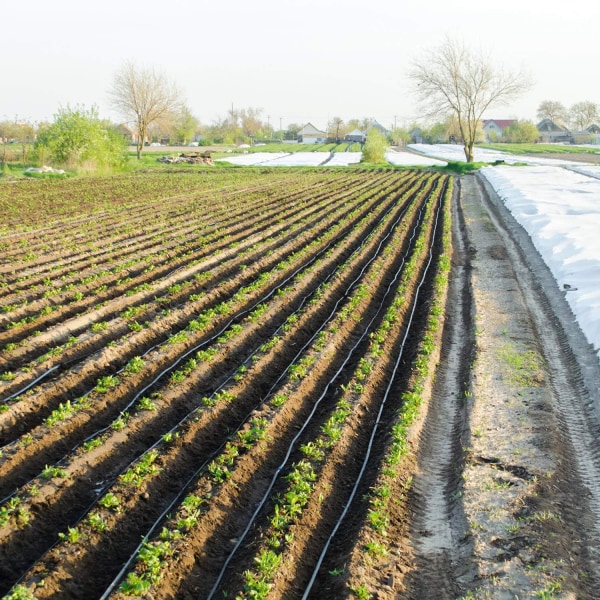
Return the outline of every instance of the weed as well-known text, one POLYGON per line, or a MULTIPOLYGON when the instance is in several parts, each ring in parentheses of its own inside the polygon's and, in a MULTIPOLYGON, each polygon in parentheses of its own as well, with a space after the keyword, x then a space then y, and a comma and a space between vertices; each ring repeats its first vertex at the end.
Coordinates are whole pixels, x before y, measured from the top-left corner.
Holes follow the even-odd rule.
POLYGON ((518 386, 525 387, 539 386, 543 380, 542 369, 542 358, 533 350, 525 350, 511 343, 507 343, 498 349, 498 354, 505 366, 509 381, 518 386))

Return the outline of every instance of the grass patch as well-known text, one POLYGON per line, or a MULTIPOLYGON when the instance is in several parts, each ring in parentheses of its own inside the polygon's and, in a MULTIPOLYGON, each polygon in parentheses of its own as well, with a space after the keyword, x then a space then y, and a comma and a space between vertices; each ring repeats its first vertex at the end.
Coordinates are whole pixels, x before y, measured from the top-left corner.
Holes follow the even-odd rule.
POLYGON ((532 387, 541 385, 543 381, 543 363, 541 358, 538 353, 533 350, 526 350, 508 342, 498 349, 498 356, 505 367, 506 373, 509 381, 515 385, 523 387, 532 387))
POLYGON ((443 167, 439 167, 439 170, 453 174, 462 175, 475 171, 482 167, 489 166, 493 163, 482 162, 478 162, 468 163, 460 161, 448 161, 447 165, 443 167))

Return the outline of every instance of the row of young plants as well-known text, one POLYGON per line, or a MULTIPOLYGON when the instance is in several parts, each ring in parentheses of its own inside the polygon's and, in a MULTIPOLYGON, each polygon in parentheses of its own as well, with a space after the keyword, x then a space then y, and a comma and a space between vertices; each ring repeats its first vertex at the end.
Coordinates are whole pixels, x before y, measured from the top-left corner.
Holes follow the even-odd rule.
POLYGON ((118 421, 121 423, 123 421, 118 421))
MULTIPOLYGON (((115 246, 113 239, 101 240, 105 257, 93 256, 93 263, 88 252, 82 251, 83 241, 79 241, 78 259, 82 264, 72 264, 72 255, 53 264, 53 268, 65 264, 63 271, 52 276, 39 269, 31 269, 30 274, 37 274, 37 283, 32 287, 7 298, 0 318, 7 328, 15 328, 39 319, 48 310, 54 311, 61 302, 78 302, 81 310, 115 296, 107 293, 107 287, 122 286, 118 293, 132 293, 138 286, 170 271, 158 268, 163 263, 172 270, 197 258, 206 255, 205 247, 223 236, 224 226, 237 223, 238 236, 223 240, 223 246, 234 243, 243 234, 254 229, 259 231, 264 218, 273 219, 277 212, 286 211, 280 200, 269 201, 273 215, 267 214, 260 218, 265 209, 254 208, 249 198, 237 198, 237 203, 219 204, 217 210, 211 209, 212 222, 205 222, 208 208, 206 200, 191 213, 192 202, 189 196, 186 200, 187 210, 178 216, 178 223, 170 222, 165 226, 165 219, 158 215, 153 216, 157 222, 151 235, 126 235, 127 246, 115 246), (246 222, 249 210, 256 213, 255 222, 246 222), (80 303, 85 294, 87 303, 80 303), (81 269, 84 265, 91 263, 90 267, 81 269), (95 298, 98 291, 102 297, 95 298), (36 309, 43 312, 35 314, 36 309)), ((97 232, 93 232, 90 239, 98 238, 97 232)), ((289 202, 298 201, 290 194, 289 202)), ((259 198, 260 205, 266 205, 265 200, 259 198)), ((229 235, 237 230, 229 226, 232 231, 229 235)))
MULTIPOLYGON (((268 273, 263 271, 259 278, 250 285, 240 290, 229 299, 212 308, 207 309, 190 322, 185 329, 181 330, 175 335, 171 335, 163 346, 172 346, 179 343, 196 344, 198 335, 202 335, 205 329, 218 317, 226 318, 236 311, 236 304, 242 301, 247 301, 252 298, 245 298, 251 292, 255 295, 263 292, 264 288, 272 285, 268 273)), ((100 377, 92 392, 104 394, 117 385, 118 378, 112 375, 100 377), (112 384, 110 388, 97 391, 99 387, 104 388, 103 381, 108 381, 112 384)), ((293 265, 294 260, 298 261, 315 250, 316 245, 326 242, 327 238, 302 246, 297 254, 287 258, 286 262, 293 265)), ((85 408, 86 412, 84 418, 88 418, 90 410, 90 398, 88 393, 82 397, 79 406, 85 408)), ((64 409, 64 404, 55 409, 58 414, 72 416, 77 403, 69 404, 68 414, 64 409)), ((285 266, 280 263, 272 269, 274 277, 285 266)), ((13 448, 17 450, 23 446, 20 439, 13 442, 13 448)), ((43 427, 37 438, 43 439, 45 431, 43 427)), ((155 375, 146 369, 146 379, 155 375)), ((28 438, 28 448, 32 443, 31 434, 27 434, 28 438)), ((124 371, 126 375, 130 375, 127 364, 124 371)), ((150 362, 149 350, 146 350, 145 355, 150 362)), ((160 354, 161 345, 154 349, 160 354)), ((11 455, 5 451, 5 458, 11 455)), ((128 386, 132 383, 129 377, 128 386)), ((52 414, 47 418, 54 418, 52 414)), ((132 360, 137 357, 133 355, 132 360)), ((26 451, 31 452, 31 448, 26 451)), ((336 230, 332 229, 332 233, 336 230)))
MULTIPOLYGON (((225 301, 215 308, 207 310, 189 323, 188 327, 175 336, 171 336, 167 342, 167 345, 182 342, 187 334, 200 331, 205 329, 211 318, 219 314, 226 314, 230 312, 229 301, 225 301)), ((96 392, 96 394, 104 394, 117 385, 119 377, 111 376, 106 377, 101 377, 95 387, 90 392, 96 392)), ((75 408, 75 403, 71 403, 60 406, 48 418, 53 427, 60 421, 59 416, 66 416, 72 414, 75 408)), ((140 369, 133 370, 132 365, 138 365, 143 362, 141 356, 134 356, 122 371, 123 375, 129 377, 140 369)), ((267 283, 269 278, 267 273, 263 273, 253 284, 244 289, 238 291, 237 296, 241 297, 248 293, 255 288, 257 283, 267 283)), ((313 248, 317 244, 316 242, 311 245, 307 246, 299 253, 299 257, 310 253, 313 248)), ((179 378, 181 374, 178 370, 171 374, 171 379, 179 378)), ((89 397, 82 398, 85 402, 84 406, 89 405, 89 397)))
MULTIPOLYGON (((161 298, 155 298, 154 307, 150 304, 134 305, 130 307, 121 313, 122 316, 131 320, 132 317, 136 317, 130 325, 130 329, 134 330, 139 330, 143 327, 138 323, 150 314, 159 315, 163 314, 166 311, 157 310, 157 307, 164 306, 161 298), (146 309, 145 311, 141 311, 142 308, 146 309)), ((217 277, 217 271, 210 273, 200 268, 193 278, 199 279, 195 285, 200 287, 200 291, 210 283, 209 275, 217 277)), ((186 300, 190 299, 196 303, 200 298, 200 294, 197 293, 199 290, 195 288, 186 289, 184 293, 179 295, 179 299, 184 294, 183 299, 186 300)), ((269 241, 272 237, 269 237, 261 243, 257 243, 252 246, 255 256, 259 256, 261 252, 267 254, 262 247, 265 242, 269 241)), ((242 259, 239 255, 243 254, 242 248, 238 247, 236 250, 237 254, 234 258, 236 259, 238 266, 237 268, 241 269, 241 264, 249 258, 245 254, 242 259)), ((182 286, 173 284, 166 289, 169 294, 169 301, 173 301, 173 294, 176 292, 181 292, 182 286)), ((110 328, 111 331, 119 331, 120 323, 113 321, 110 328)), ((68 339, 68 344, 63 345, 64 348, 73 346, 74 340, 73 335, 68 339)), ((271 243, 279 245, 284 241, 281 237, 272 239, 271 243)), ((169 325, 170 329, 181 326, 171 318, 169 325)), ((57 361, 61 359, 60 352, 52 352, 54 360, 57 361)), ((294 238, 294 231, 289 231, 289 226, 285 233, 288 238, 294 238)), ((151 323, 148 321, 143 321, 145 329, 151 327, 151 323)), ((240 284, 233 281, 232 284, 232 289, 240 284)), ((188 318, 185 314, 182 318, 184 323, 188 318)), ((34 372, 29 376, 32 378, 37 374, 34 372)), ((278 230, 280 233, 283 226, 278 226, 278 230)), ((32 364, 27 369, 28 371, 32 371, 32 364)), ((253 256, 249 256, 250 260, 254 262, 253 256)), ((223 292, 223 285, 219 291, 223 292)), ((193 306, 194 310, 197 310, 197 306, 193 306)), ((13 398, 13 402, 19 399, 17 398, 13 398)), ((164 328, 164 323, 159 325, 164 328)), ((102 333, 102 331, 100 330, 95 333, 102 333)), ((114 335, 111 341, 115 340, 114 335)), ((248 280, 252 276, 248 275, 248 280)), ((94 324, 91 329, 95 329, 94 324)), ((284 267, 281 264, 279 268, 284 267)), ((248 272, 252 271, 248 268, 248 272)), ((52 365, 44 365, 48 367, 52 365)), ((58 350, 62 349, 60 346, 58 350)), ((235 263, 233 267, 235 269, 235 263)), ((109 324, 105 321, 107 325, 109 324)))
MULTIPOLYGON (((122 294, 134 295, 141 291, 148 291, 151 283, 186 264, 193 264, 208 252, 204 249, 212 240, 205 237, 198 238, 195 231, 189 244, 196 247, 193 251, 181 246, 181 241, 175 240, 170 242, 170 246, 175 247, 180 246, 178 252, 181 257, 178 262, 169 254, 163 257, 157 262, 152 256, 144 258, 136 273, 131 272, 131 264, 121 263, 107 269, 101 265, 94 265, 91 274, 85 276, 86 285, 74 292, 68 290, 61 295, 75 306, 71 311, 82 313, 90 306, 101 307, 122 294), (99 277, 103 278, 96 283, 101 297, 96 297, 91 282, 99 277), (164 268, 159 267, 161 262, 165 264, 164 268)), ((7 344, 5 350, 14 348, 19 339, 23 346, 28 340, 22 336, 28 331, 38 335, 40 325, 46 325, 58 322, 68 316, 68 308, 59 306, 61 298, 57 298, 53 295, 63 288, 55 286, 43 292, 43 296, 52 296, 39 300, 38 313, 20 315, 6 324, 18 330, 0 336, 7 344)), ((211 236, 214 238, 223 237, 222 247, 232 246, 247 234, 249 223, 243 223, 245 209, 252 208, 247 206, 237 210, 237 234, 228 241, 223 233, 223 228, 213 227, 211 236)), ((255 231, 260 232, 260 223, 264 221, 260 214, 256 218, 257 224, 255 231)), ((68 283, 64 288, 71 288, 74 283, 68 283)), ((31 307, 26 305, 22 310, 30 310, 31 307)), ((39 346, 40 342, 39 336, 35 344, 39 346)), ((281 205, 281 198, 274 206, 281 205)), ((267 215, 267 220, 275 217, 267 215)), ((164 248, 159 248, 160 252, 164 253, 164 248)), ((285 206, 278 209, 285 210, 285 206)))
MULTIPOLYGON (((445 193, 442 228, 441 253, 434 268, 433 291, 426 317, 426 326, 419 336, 415 357, 410 367, 407 387, 401 396, 401 402, 395 413, 390 430, 391 435, 378 468, 379 474, 369 494, 368 521, 357 537, 356 544, 347 565, 345 585, 358 596, 370 597, 373 591, 365 581, 377 580, 373 575, 391 550, 389 545, 391 524, 405 521, 394 517, 406 510, 406 504, 412 480, 407 474, 406 459, 411 451, 409 440, 413 427, 422 416, 422 405, 426 403, 440 354, 446 301, 450 276, 452 247, 451 236, 451 199, 453 192, 453 182, 451 179, 445 193)), ((373 355, 379 354, 383 340, 381 336, 376 336, 372 341, 369 353, 373 355)))
MULTIPOLYGON (((111 300, 125 294, 129 296, 134 295, 142 291, 149 291, 150 285, 162 278, 167 278, 174 269, 181 268, 187 264, 193 265, 209 252, 202 248, 209 242, 205 240, 197 241, 196 233, 189 244, 200 247, 192 251, 186 248, 180 249, 173 254, 172 250, 158 261, 152 255, 148 259, 144 258, 142 265, 138 268, 136 273, 130 272, 132 265, 127 263, 118 265, 109 269, 97 270, 85 278, 86 283, 83 289, 87 298, 82 302, 83 292, 75 293, 71 298, 71 291, 62 294, 76 306, 73 310, 66 309, 45 319, 49 322, 58 322, 62 319, 68 318, 70 312, 81 313, 93 306, 99 307, 111 300), (101 277, 96 290, 89 283, 101 277), (136 276, 135 280, 131 275, 136 276)), ((58 308, 57 303, 61 301, 53 298, 43 300, 52 304, 46 304, 40 314, 33 314, 8 324, 11 327, 25 324, 36 320, 36 316, 44 316, 46 311, 53 312, 58 308)), ((18 339, 22 339, 24 331, 39 327, 39 323, 34 323, 26 327, 20 327, 14 335, 18 337, 8 340, 8 335, 1 336, 11 342, 10 346, 5 348, 3 354, 15 346, 14 342, 18 339)), ((222 235, 222 231, 212 232, 213 239, 219 239, 222 235)), ((172 247, 177 248, 178 240, 169 243, 172 247)), ((233 242, 224 241, 222 245, 224 247, 233 242)), ((158 251, 162 254, 164 250, 159 247, 158 251)), ((44 292, 45 297, 49 294, 44 292)))
MULTIPOLYGON (((135 308, 134 302, 142 302, 154 292, 155 300, 157 295, 160 296, 157 292, 162 292, 162 302, 168 302, 169 304, 181 298, 186 292, 183 288, 190 285, 193 282, 189 280, 189 274, 186 281, 186 272, 184 271, 180 282, 175 281, 172 283, 168 280, 169 285, 163 285, 164 290, 156 289, 142 293, 137 293, 140 297, 132 298, 128 304, 132 310, 135 308)), ((201 278, 207 275, 201 263, 194 276, 201 279, 197 284, 202 288, 206 286, 206 282, 201 278)), ((31 347, 35 347, 40 345, 40 335, 36 335, 34 341, 29 338, 25 338, 19 346, 24 346, 27 342, 32 341, 31 347)), ((92 333, 97 333, 101 332, 101 325, 106 323, 106 320, 92 324, 92 333)), ((58 363, 60 352, 60 344, 57 351, 57 346, 51 348, 54 361, 58 363)), ((9 370, 4 372, 4 381, 11 381, 15 379, 13 371, 9 370)), ((228 258, 236 258, 243 253, 243 248, 241 244, 235 250, 235 254, 231 250, 232 256, 228 258)), ((14 352, 19 350, 14 343, 5 348, 5 355, 7 350, 14 352)), ((103 317, 111 317, 115 311, 109 313, 108 308, 101 313, 103 317)), ((252 249, 256 255, 260 250, 260 244, 254 244, 252 249)), ((187 297, 193 296, 197 290, 191 289, 187 290, 187 297)), ((245 254, 247 260, 252 261, 254 256, 245 254)), ((24 365, 28 371, 32 371, 32 365, 24 365)), ((47 358, 48 351, 44 354, 41 354, 41 357, 47 358)), ((36 373, 34 373, 28 377, 32 379, 36 373)), ((16 387, 19 382, 15 382, 13 388, 16 387)), ((279 229, 280 232, 284 227, 280 226, 279 229)), ((144 315, 138 315, 143 319, 144 315)), ((11 358, 7 356, 7 361, 11 358)), ((9 389, 7 385, 4 389, 9 389)), ((49 367, 52 365, 45 365, 49 367)), ((238 264, 242 264, 240 261, 238 264)))
MULTIPOLYGON (((281 388, 272 391, 271 400, 276 407, 282 406, 286 400, 298 392, 302 380, 308 377, 310 371, 317 362, 317 357, 327 353, 326 346, 333 343, 341 327, 349 320, 359 322, 369 298, 368 285, 362 284, 357 287, 343 310, 337 311, 332 322, 315 339, 309 351, 290 366, 286 380, 281 388)), ((159 576, 145 561, 148 549, 153 543, 147 542, 141 550, 138 568, 130 573, 122 587, 124 593, 129 594, 145 592, 150 585, 157 582, 159 576)), ((321 456, 323 452, 322 448, 337 439, 341 423, 348 410, 348 405, 341 401, 334 412, 322 427, 329 442, 325 443, 321 437, 317 443, 309 442, 303 445, 301 451, 312 460, 321 456)), ((226 447, 224 453, 209 465, 208 469, 212 476, 218 478, 218 482, 225 484, 234 474, 235 459, 242 456, 242 452, 237 450, 233 452, 226 447)), ((181 529, 182 518, 178 515, 167 522, 159 540, 155 543, 163 548, 160 544, 166 537, 178 540, 186 535, 181 529)), ((298 489, 286 496, 292 506, 282 509, 281 513, 275 508, 279 524, 283 527, 287 514, 297 512, 300 507, 297 495, 298 489)), ((306 492, 306 482, 303 477, 305 462, 301 462, 299 467, 293 470, 293 478, 296 486, 306 492)), ((266 415, 266 419, 271 425, 267 434, 279 429, 276 415, 272 412, 266 415)), ((275 535, 269 538, 278 548, 283 542, 275 535)), ((203 510, 210 510, 209 499, 203 498, 203 510)), ((259 581, 252 575, 248 575, 252 581, 259 581)), ((323 364, 322 359, 318 365, 322 368, 323 364)), ((180 547, 178 542, 175 547, 180 547)))
MULTIPOLYGON (((52 260, 63 253, 66 259, 86 252, 96 258, 112 249, 102 240, 106 236, 110 236, 111 245, 120 242, 124 243, 141 234, 165 234, 167 226, 172 229, 179 221, 186 225, 191 215, 198 214, 204 218, 228 206, 232 210, 236 204, 246 203, 258 196, 263 203, 271 198, 281 196, 280 178, 271 177, 260 186, 236 191, 227 187, 221 190, 209 190, 201 189, 173 197, 162 194, 151 203, 147 202, 138 206, 127 207, 126 215, 122 215, 119 206, 84 222, 78 221, 72 224, 60 222, 55 227, 38 231, 30 235, 15 235, 11 237, 11 245, 4 258, 12 253, 15 259, 22 258, 25 271, 18 269, 12 275, 16 276, 18 281, 26 280, 41 271, 47 262, 54 271, 57 267, 52 260), (32 264, 27 255, 37 251, 43 256, 39 264, 32 264), (96 250, 94 254, 89 252, 90 247, 96 250), (215 197, 219 198, 219 202, 215 204, 215 197)), ((316 186, 323 185, 327 178, 314 174, 289 179, 286 187, 300 191, 307 188, 307 179, 316 186)), ((5 265, 4 271, 9 275, 10 265, 5 265)), ((7 277, 3 287, 11 280, 7 277)))
MULTIPOLYGON (((371 389, 377 387, 377 381, 386 370, 385 365, 388 361, 397 336, 397 328, 407 328, 406 318, 399 318, 415 300, 411 296, 415 278, 419 275, 424 256, 431 246, 431 228, 425 226, 414 245, 410 259, 403 266, 399 284, 395 290, 395 296, 378 327, 369 333, 370 341, 369 351, 358 360, 356 368, 348 382, 342 386, 343 393, 336 405, 336 409, 322 427, 320 435, 316 439, 306 442, 300 447, 303 457, 294 464, 286 478, 288 487, 278 491, 267 531, 260 532, 262 541, 254 551, 253 561, 254 567, 244 572, 244 587, 235 594, 239 598, 267 598, 275 580, 280 573, 280 567, 296 560, 297 547, 293 548, 291 557, 287 555, 293 541, 296 546, 301 542, 296 535, 299 529, 310 527, 301 523, 303 513, 311 501, 318 511, 318 505, 327 502, 327 489, 333 485, 331 473, 325 474, 327 463, 342 460, 340 454, 335 452, 338 446, 354 448, 350 440, 357 435, 357 428, 364 429, 366 424, 363 417, 356 424, 356 414, 376 413, 380 395, 373 396, 371 389)), ((437 204, 437 188, 423 218, 426 224, 430 223, 437 204)), ((380 548, 373 546, 367 548, 367 552, 376 552, 380 548)))
MULTIPOLYGON (((7 242, 17 232, 25 232, 49 228, 56 222, 66 223, 92 220, 105 211, 113 212, 117 210, 127 211, 144 203, 153 204, 158 197, 169 198, 197 190, 199 185, 208 190, 244 189, 249 192, 253 187, 264 185, 265 173, 254 169, 230 169, 210 172, 182 174, 160 172, 102 177, 53 180, 32 180, 0 184, 0 201, 4 211, 0 231, 0 249, 10 248, 7 242)), ((285 181, 290 178, 290 172, 274 171, 269 174, 269 179, 285 181)))

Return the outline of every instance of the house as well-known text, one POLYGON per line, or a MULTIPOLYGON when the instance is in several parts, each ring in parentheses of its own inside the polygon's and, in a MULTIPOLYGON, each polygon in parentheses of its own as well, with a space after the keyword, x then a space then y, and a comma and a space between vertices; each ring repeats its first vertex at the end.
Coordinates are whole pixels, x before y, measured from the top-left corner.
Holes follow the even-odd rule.
POLYGON ((590 135, 590 139, 592 144, 600 144, 600 126, 599 126, 595 124, 591 124, 587 129, 587 133, 588 131, 590 135))
POLYGON ((422 129, 418 127, 416 127, 409 131, 409 134, 411 138, 412 143, 420 144, 424 143, 424 137, 422 129))
POLYGON ((537 128, 540 133, 540 138, 542 142, 551 143, 568 142, 572 142, 572 137, 570 131, 565 127, 558 125, 548 118, 544 118, 541 122, 537 124, 537 128))
POLYGON ((310 122, 305 125, 301 129, 298 134, 298 142, 305 144, 316 144, 325 143, 327 139, 327 133, 318 129, 313 125, 310 122))
POLYGON ((358 129, 354 129, 354 130, 346 134, 345 141, 351 142, 355 142, 364 143, 366 139, 366 134, 358 129))
POLYGON ((117 131, 125 138, 126 142, 130 145, 136 145, 138 137, 137 131, 126 124, 121 124, 117 126, 117 131))
POLYGON ((501 140, 505 130, 516 122, 516 119, 483 119, 483 129, 486 142, 495 142, 501 140))
POLYGON ((390 137, 390 131, 382 125, 377 121, 373 119, 370 123, 368 128, 369 130, 374 129, 386 137, 390 137))

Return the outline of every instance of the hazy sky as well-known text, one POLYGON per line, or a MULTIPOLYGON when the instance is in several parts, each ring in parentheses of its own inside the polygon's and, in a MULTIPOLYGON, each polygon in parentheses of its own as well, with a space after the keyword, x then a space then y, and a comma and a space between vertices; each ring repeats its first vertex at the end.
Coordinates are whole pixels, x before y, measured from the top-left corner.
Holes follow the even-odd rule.
POLYGON ((107 93, 117 69, 127 60, 161 70, 179 85, 192 112, 206 125, 225 115, 229 108, 262 107, 262 118, 273 126, 308 122, 325 129, 329 118, 375 118, 385 125, 404 124, 420 116, 407 74, 412 61, 450 35, 474 49, 487 51, 494 62, 512 71, 527 70, 535 81, 531 90, 519 102, 492 110, 488 117, 534 118, 541 100, 557 100, 568 106, 585 99, 600 103, 600 77, 596 74, 600 52, 595 28, 600 19, 600 1, 588 0, 571 5, 550 0, 502 0, 494 3, 469 0, 299 0, 105 0, 93 3, 73 0, 30 0, 26 2, 0 1, 0 119, 50 120, 61 105, 98 105, 101 116, 119 120, 111 109, 107 93))

